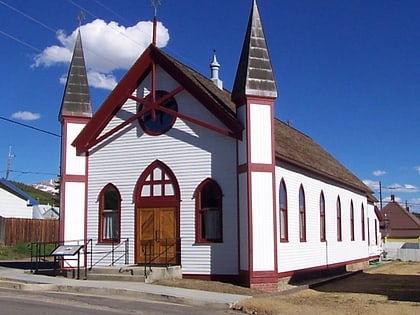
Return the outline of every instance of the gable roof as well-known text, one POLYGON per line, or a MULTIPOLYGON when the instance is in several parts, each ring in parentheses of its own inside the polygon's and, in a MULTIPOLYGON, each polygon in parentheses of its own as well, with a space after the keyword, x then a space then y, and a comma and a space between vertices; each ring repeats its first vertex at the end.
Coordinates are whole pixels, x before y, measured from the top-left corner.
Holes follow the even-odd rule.
POLYGON ((27 201, 30 205, 37 205, 40 203, 39 202, 26 193, 11 182, 10 181, 3 178, 1 178, 0 181, 0 189, 3 189, 23 200, 27 201))
POLYGON ((311 138, 281 121, 276 119, 274 124, 275 128, 275 150, 276 158, 316 174, 330 179, 367 194, 372 201, 377 201, 372 195, 371 190, 351 172, 339 162, 323 148, 311 138))
POLYGON ((151 44, 128 71, 75 140, 73 144, 76 148, 78 154, 85 152, 91 147, 96 144, 99 136, 115 114, 119 111, 124 104, 131 96, 140 83, 151 71, 152 64, 154 63, 160 66, 178 82, 182 88, 189 92, 217 117, 227 128, 227 133, 237 138, 241 138, 242 125, 236 118, 234 110, 235 106, 231 100, 229 91, 219 89, 214 83, 209 84, 209 80, 202 75, 185 65, 171 57, 155 46, 151 44))
MULTIPOLYGON (((246 96, 259 96, 273 98, 277 97, 277 90, 260 17, 256 1, 254 0, 234 86, 232 93, 224 89, 220 89, 208 78, 170 56, 152 44, 146 49, 118 84, 79 135, 73 142, 78 154, 88 151, 93 146, 103 140, 108 134, 99 136, 111 119, 131 96, 140 83, 152 70, 152 66, 157 64, 173 78, 221 121, 225 124, 231 136, 240 138, 243 127, 236 115, 236 106, 235 102, 246 96)), ((366 195, 369 201, 377 201, 368 187, 346 168, 311 138, 276 119, 274 123, 275 150, 276 158, 345 186, 356 190, 366 195)), ((129 124, 135 120, 135 115, 120 125, 129 124)))
POLYGON ((277 89, 267 46, 259 12, 256 0, 254 0, 243 45, 240 59, 232 92, 232 99, 237 102, 242 102, 243 96, 256 96, 272 98, 277 98, 277 89))
POLYGON ((414 215, 407 210, 402 207, 399 203, 395 201, 391 201, 384 207, 383 207, 381 211, 385 221, 386 226, 385 227, 387 235, 385 236, 392 237, 400 238, 411 237, 420 237, 420 220, 414 215))

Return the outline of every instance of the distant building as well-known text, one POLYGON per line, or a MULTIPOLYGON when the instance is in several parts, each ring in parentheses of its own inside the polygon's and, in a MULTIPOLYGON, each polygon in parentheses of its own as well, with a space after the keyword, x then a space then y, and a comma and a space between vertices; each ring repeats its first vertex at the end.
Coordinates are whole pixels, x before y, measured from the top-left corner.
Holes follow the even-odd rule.
POLYGON ((405 261, 420 261, 420 219, 415 215, 409 211, 409 208, 402 207, 399 203, 395 201, 395 196, 391 194, 391 200, 381 211, 383 222, 381 229, 384 244, 385 258, 390 259, 399 259, 405 261))
POLYGON ((7 218, 25 218, 42 219, 42 215, 39 209, 39 205, 38 201, 33 198, 8 180, 1 178, 0 181, 0 216, 7 218))
MULTIPOLYGON (((113 243, 129 239, 129 264, 173 264, 181 266, 183 277, 231 281, 270 291, 276 291, 280 283, 298 274, 344 267, 361 268, 380 254, 379 219, 374 207, 375 197, 367 186, 312 139, 274 117, 277 88, 257 4, 254 0, 232 93, 223 88, 219 75, 219 65, 215 56, 210 65, 212 76, 207 78, 151 44, 133 65, 94 115, 91 106, 80 32, 78 34, 59 116, 62 125, 60 222, 61 239, 65 241, 94 239, 93 250, 103 252, 111 249, 113 243)), ((110 257, 97 256, 93 258, 105 265, 111 265, 110 257)))

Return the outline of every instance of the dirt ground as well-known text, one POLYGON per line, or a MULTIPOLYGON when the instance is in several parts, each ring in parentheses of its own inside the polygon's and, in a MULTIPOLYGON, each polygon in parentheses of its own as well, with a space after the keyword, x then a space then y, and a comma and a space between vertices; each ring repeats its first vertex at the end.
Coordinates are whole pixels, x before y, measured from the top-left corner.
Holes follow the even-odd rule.
POLYGON ((290 294, 285 293, 265 294, 258 291, 217 282, 209 281, 182 280, 161 282, 160 284, 190 288, 248 295, 253 297, 236 304, 233 308, 248 314, 269 315, 279 314, 284 315, 350 314, 371 315, 384 314, 393 314, 416 315, 420 314, 420 263, 393 262, 370 268, 362 272, 343 279, 333 281, 327 284, 310 289, 306 289, 290 294))

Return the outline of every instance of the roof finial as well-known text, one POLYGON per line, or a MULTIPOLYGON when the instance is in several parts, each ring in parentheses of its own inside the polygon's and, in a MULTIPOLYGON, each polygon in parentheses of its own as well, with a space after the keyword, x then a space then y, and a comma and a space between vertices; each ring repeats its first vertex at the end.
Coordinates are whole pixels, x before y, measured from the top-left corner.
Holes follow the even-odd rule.
POLYGON ((213 52, 213 59, 210 65, 211 73, 211 81, 221 89, 223 88, 223 80, 222 82, 219 78, 219 71, 220 65, 217 60, 216 55, 216 49, 214 49, 213 52))
POLYGON ((87 18, 86 17, 83 11, 79 11, 81 12, 77 15, 77 19, 79 22, 79 28, 81 27, 82 21, 83 21, 87 18))
POLYGON ((151 0, 151 4, 153 8, 154 6, 154 12, 153 29, 152 43, 155 47, 157 42, 156 38, 157 28, 157 10, 161 3, 161 0, 151 0))
POLYGON ((157 14, 157 10, 160 5, 161 5, 161 0, 151 0, 151 4, 155 11, 154 10, 154 15, 156 18, 157 14))

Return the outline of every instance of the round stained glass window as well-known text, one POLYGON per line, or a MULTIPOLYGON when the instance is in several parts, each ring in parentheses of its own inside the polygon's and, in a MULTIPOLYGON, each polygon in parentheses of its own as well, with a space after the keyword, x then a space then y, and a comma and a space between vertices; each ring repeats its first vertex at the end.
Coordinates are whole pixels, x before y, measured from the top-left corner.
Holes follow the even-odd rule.
MULTIPOLYGON (((176 119, 176 116, 166 112, 159 110, 155 110, 155 117, 152 116, 152 111, 148 111, 138 119, 141 126, 145 132, 151 135, 159 135, 164 133, 168 131, 173 125, 176 119)), ((159 105, 173 111, 178 111, 176 100, 172 97, 169 97, 159 105)), ((159 90, 155 92, 156 100, 157 101, 166 95, 167 95, 167 92, 159 90)), ((152 101, 152 96, 150 93, 146 98, 148 101, 152 101)), ((140 103, 139 106, 138 111, 141 111, 144 107, 144 105, 140 103)))

